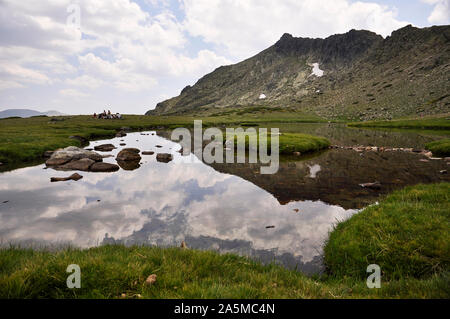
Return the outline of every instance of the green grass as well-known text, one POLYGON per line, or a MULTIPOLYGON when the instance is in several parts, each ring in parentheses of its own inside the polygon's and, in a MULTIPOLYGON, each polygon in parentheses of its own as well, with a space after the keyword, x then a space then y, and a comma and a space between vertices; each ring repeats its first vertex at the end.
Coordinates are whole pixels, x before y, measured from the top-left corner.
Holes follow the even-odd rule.
POLYGON ((362 127, 385 128, 413 129, 420 130, 450 130, 450 121, 448 115, 414 119, 408 119, 385 121, 376 121, 360 122, 348 123, 348 126, 355 127, 362 127))
POLYGON ((381 289, 368 289, 364 280, 345 279, 347 280, 309 278, 298 272, 274 265, 262 265, 249 259, 228 254, 220 255, 214 252, 170 248, 105 246, 85 250, 67 249, 55 252, 13 248, 0 250, 0 298, 120 298, 123 293, 129 298, 169 298, 356 298, 396 298, 400 297, 417 298, 448 298, 449 274, 436 275, 424 280, 415 279, 383 282, 381 289), (66 269, 69 264, 78 264, 81 270, 81 289, 68 289, 66 285, 67 276, 66 269), (149 287, 143 283, 150 274, 157 274, 157 282, 149 287))
POLYGON ((450 139, 449 138, 431 142, 426 144, 426 148, 432 152, 434 156, 439 156, 446 157, 450 156, 450 139))
POLYGON ((430 278, 435 275, 449 270, 450 262, 450 183, 435 184, 411 186, 393 193, 376 205, 370 206, 336 227, 331 233, 325 248, 325 261, 330 273, 339 278, 347 277, 356 278, 362 278, 367 277, 366 268, 368 264, 378 264, 381 268, 384 280, 393 280, 413 278, 419 279, 430 278))
MULTIPOLYGON (((314 136, 308 134, 298 133, 283 133, 279 137, 279 154, 284 155, 291 155, 295 152, 305 153, 314 152, 328 148, 330 146, 330 142, 326 138, 314 136)), ((268 137, 265 139, 269 150, 271 149, 272 141, 271 142, 270 132, 268 132, 268 137)), ((246 149, 250 148, 249 147, 249 137, 253 134, 249 134, 245 136, 246 149)), ((236 142, 241 134, 236 134, 235 139, 235 146, 237 146, 236 142)), ((259 146, 260 139, 258 132, 256 140, 259 146)))
POLYGON ((292 114, 285 114, 272 113, 268 114, 262 114, 257 117, 246 117, 233 115, 212 117, 172 116, 155 116, 125 115, 123 120, 103 120, 95 119, 90 116, 75 116, 55 117, 60 120, 53 122, 50 117, 36 117, 23 119, 19 118, 0 119, 0 162, 5 163, 10 167, 42 160, 42 155, 45 151, 70 146, 80 146, 80 142, 68 137, 72 135, 78 135, 88 139, 111 138, 122 127, 128 127, 135 131, 160 128, 171 129, 178 127, 193 127, 194 119, 202 119, 204 127, 226 125, 230 126, 251 125, 259 125, 275 123, 301 123, 313 121, 310 117, 292 114))

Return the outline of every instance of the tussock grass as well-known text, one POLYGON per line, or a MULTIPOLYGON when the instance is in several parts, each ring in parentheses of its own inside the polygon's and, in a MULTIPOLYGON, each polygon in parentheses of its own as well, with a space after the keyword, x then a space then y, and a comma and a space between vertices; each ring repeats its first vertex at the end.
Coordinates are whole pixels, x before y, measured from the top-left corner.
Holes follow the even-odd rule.
MULTIPOLYGON (((278 136, 279 140, 279 154, 284 155, 290 155, 294 152, 306 153, 318 151, 330 147, 330 142, 326 138, 322 137, 313 136, 308 134, 298 133, 281 133, 283 134, 278 136)), ((271 136, 269 130, 268 135, 265 139, 268 148, 270 151, 272 143, 271 136)), ((245 141, 246 149, 250 148, 250 136, 255 134, 245 134, 245 141)), ((234 139, 235 141, 235 147, 237 146, 237 142, 239 138, 243 138, 242 134, 237 134, 234 139)), ((262 138, 256 132, 256 140, 258 144, 262 138)))
POLYGON ((384 280, 404 280, 409 278, 424 279, 448 271, 450 266, 450 183, 435 184, 411 186, 395 192, 388 196, 378 205, 371 206, 342 223, 333 230, 325 247, 325 262, 331 274, 339 278, 349 277, 354 278, 367 278, 366 267, 370 264, 378 264, 381 268, 384 280))
POLYGON ((450 139, 443 139, 437 141, 431 142, 427 144, 426 143, 426 148, 432 152, 434 156, 439 156, 446 157, 450 156, 450 139))

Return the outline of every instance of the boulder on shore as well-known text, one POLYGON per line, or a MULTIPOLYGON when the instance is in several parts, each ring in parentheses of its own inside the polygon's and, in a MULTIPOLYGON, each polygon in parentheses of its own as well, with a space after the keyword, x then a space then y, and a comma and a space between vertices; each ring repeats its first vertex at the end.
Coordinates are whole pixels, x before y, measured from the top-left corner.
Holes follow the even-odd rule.
POLYGON ((103 152, 107 152, 111 151, 116 148, 115 147, 113 144, 104 144, 100 145, 96 146, 95 145, 94 150, 103 152))
POLYGON ((84 177, 76 173, 75 173, 68 177, 51 177, 51 182, 55 182, 64 181, 72 180, 77 181, 83 178, 84 177))

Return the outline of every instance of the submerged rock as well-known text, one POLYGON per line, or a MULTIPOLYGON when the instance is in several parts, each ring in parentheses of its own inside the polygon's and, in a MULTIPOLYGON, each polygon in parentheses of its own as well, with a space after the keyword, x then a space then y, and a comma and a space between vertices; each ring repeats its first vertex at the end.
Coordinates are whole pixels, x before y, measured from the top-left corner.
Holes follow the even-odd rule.
POLYGON ((95 145, 94 150, 103 152, 107 152, 111 151, 116 148, 115 147, 113 144, 104 144, 100 145, 96 146, 95 145))
POLYGON ((115 164, 101 162, 97 162, 90 166, 90 171, 95 172, 113 172, 119 170, 119 166, 115 164))
POLYGON ((157 154, 156 158, 158 162, 162 162, 167 163, 173 160, 173 158, 172 154, 166 153, 161 153, 157 154))
POLYGON ((51 178, 51 182, 55 182, 66 181, 72 180, 77 181, 83 178, 84 177, 76 173, 75 173, 67 177, 53 177, 51 178))

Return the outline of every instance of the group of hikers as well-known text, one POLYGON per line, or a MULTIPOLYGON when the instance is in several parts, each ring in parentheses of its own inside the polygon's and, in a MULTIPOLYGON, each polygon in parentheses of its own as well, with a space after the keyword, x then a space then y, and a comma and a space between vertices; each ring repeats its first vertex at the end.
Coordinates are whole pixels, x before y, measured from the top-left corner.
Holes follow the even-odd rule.
POLYGON ((95 112, 93 116, 94 118, 103 119, 121 119, 122 117, 122 115, 120 113, 112 114, 110 110, 109 109, 107 113, 105 110, 103 112, 98 114, 98 116, 95 112))

